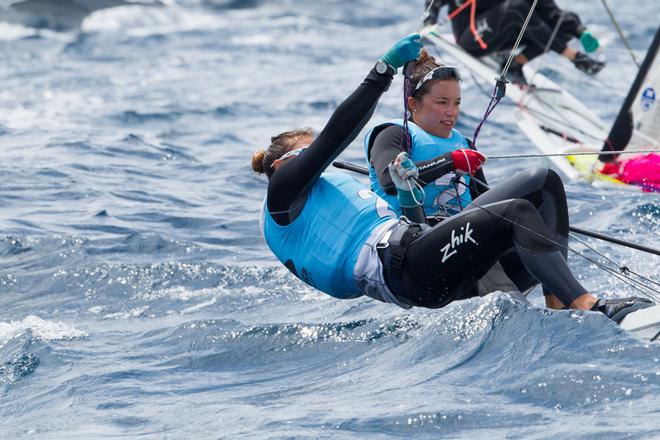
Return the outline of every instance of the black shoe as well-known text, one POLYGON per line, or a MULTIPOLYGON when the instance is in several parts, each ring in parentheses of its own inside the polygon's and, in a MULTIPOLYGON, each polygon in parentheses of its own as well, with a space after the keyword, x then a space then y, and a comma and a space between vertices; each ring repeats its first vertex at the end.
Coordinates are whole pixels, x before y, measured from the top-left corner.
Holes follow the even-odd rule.
POLYGON ((599 72, 605 66, 605 62, 596 60, 581 52, 578 52, 574 60, 572 60, 576 68, 589 75, 593 75, 599 72))
POLYGON ((644 298, 634 297, 626 297, 628 298, 610 299, 606 300, 602 299, 598 300, 591 310, 601 312, 618 324, 627 315, 632 312, 652 306, 654 304, 649 300, 644 298))
MULTIPOLYGON (((510 82, 514 84, 523 85, 529 85, 524 75, 523 70, 523 66, 515 61, 512 61, 510 65, 506 75, 506 79, 510 82)), ((504 69, 506 61, 500 66, 500 72, 504 69)))

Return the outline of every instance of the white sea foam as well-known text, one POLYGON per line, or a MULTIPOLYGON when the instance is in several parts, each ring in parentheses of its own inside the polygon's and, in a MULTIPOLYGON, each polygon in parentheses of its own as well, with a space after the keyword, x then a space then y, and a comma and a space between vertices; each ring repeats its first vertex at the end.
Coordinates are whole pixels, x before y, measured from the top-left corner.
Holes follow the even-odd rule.
POLYGON ((103 316, 103 318, 108 319, 124 320, 126 319, 142 317, 148 316, 147 311, 151 308, 148 306, 142 306, 131 309, 109 314, 103 316))
POLYGON ((173 7, 160 8, 156 7, 145 7, 124 6, 96 11, 85 19, 82 25, 83 31, 102 31, 107 32, 121 30, 132 36, 146 36, 156 34, 164 34, 189 30, 214 29, 226 24, 222 17, 215 16, 173 7))
POLYGON ((26 27, 20 25, 4 22, 0 22, 0 40, 8 41, 15 40, 33 35, 35 34, 35 29, 26 27))
POLYGON ((30 330, 35 338, 46 341, 59 340, 66 340, 84 337, 88 335, 85 331, 79 330, 69 324, 59 321, 48 321, 33 315, 29 315, 20 321, 0 322, 0 346, 2 346, 15 337, 30 330))

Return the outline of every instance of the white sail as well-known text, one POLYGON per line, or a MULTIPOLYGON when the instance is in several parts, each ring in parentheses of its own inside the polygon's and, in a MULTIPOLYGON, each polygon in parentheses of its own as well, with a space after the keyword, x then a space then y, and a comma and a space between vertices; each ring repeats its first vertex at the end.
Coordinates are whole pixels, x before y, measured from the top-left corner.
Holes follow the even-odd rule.
POLYGON ((640 90, 631 108, 633 117, 633 135, 627 149, 646 147, 657 148, 660 144, 660 58, 657 57, 657 49, 654 54, 654 59, 652 64, 642 83, 640 90))

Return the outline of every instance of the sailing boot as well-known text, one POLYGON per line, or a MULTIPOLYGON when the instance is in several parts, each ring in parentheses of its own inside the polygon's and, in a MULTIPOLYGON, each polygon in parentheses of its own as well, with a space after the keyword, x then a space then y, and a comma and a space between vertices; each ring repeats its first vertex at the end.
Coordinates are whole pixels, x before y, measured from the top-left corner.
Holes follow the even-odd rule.
POLYGON ((586 53, 578 52, 577 53, 574 60, 572 61, 576 68, 589 75, 593 75, 599 72, 605 66, 605 62, 594 59, 585 54, 586 53))
POLYGON ((649 300, 645 298, 633 297, 626 297, 628 298, 606 299, 599 299, 591 309, 593 311, 598 311, 604 314, 618 324, 627 315, 632 312, 649 307, 653 306, 653 303, 649 300))

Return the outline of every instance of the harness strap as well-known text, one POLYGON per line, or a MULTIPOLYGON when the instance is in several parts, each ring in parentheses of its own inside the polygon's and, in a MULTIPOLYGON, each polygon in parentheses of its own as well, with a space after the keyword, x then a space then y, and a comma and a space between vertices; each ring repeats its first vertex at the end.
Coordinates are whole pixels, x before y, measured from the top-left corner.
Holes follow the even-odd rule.
POLYGON ((477 42, 482 50, 486 50, 488 46, 487 45, 478 33, 477 30, 475 21, 476 11, 476 0, 468 0, 448 15, 448 19, 451 20, 454 18, 469 6, 470 6, 470 30, 474 37, 476 42, 477 42))
POLYGON ((402 224, 393 231, 388 241, 389 259, 388 271, 391 276, 401 279, 402 275, 402 269, 408 245, 417 235, 421 230, 421 225, 414 223, 402 224))
POLYGON ((466 2, 456 9, 450 14, 448 15, 448 19, 451 20, 457 16, 460 13, 474 2, 474 0, 467 0, 466 2))
POLYGON ((472 0, 472 4, 470 14, 470 29, 475 39, 479 45, 482 50, 486 50, 488 46, 487 45, 478 33, 475 22, 476 10, 476 0, 472 0))

